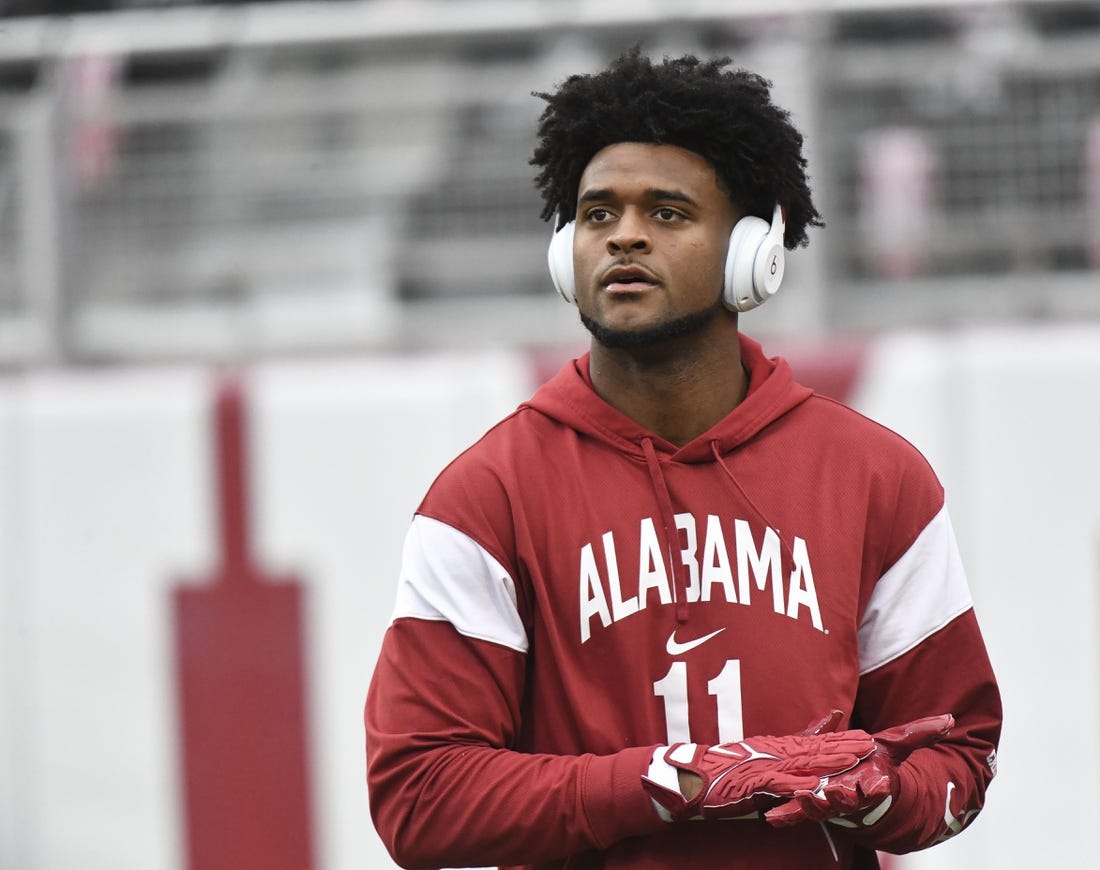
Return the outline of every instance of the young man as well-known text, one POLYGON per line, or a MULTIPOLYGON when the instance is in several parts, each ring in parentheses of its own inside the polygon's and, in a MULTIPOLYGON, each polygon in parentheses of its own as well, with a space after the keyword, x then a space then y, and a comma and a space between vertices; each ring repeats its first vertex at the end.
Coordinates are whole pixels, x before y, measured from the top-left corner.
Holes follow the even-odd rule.
POLYGON ((818 219, 806 181, 800 136, 756 75, 686 56, 655 65, 634 50, 597 75, 572 77, 546 99, 534 158, 548 216, 567 216, 550 252, 554 280, 592 335, 591 352, 574 361, 440 474, 413 519, 406 541, 396 607, 366 702, 368 776, 374 821, 396 860, 405 867, 516 866, 552 868, 849 868, 877 866, 874 850, 907 851, 930 846, 961 830, 983 806, 1000 730, 1000 704, 938 481, 917 450, 893 433, 794 382, 789 366, 738 332, 738 315, 776 291, 785 247, 799 246, 818 219))

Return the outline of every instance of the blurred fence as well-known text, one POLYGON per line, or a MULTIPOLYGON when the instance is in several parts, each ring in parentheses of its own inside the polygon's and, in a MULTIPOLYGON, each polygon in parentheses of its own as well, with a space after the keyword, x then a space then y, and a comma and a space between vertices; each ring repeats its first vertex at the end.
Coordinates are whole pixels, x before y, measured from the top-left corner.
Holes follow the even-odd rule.
POLYGON ((574 334, 573 318, 551 293, 544 266, 547 237, 528 162, 541 101, 529 96, 574 72, 594 69, 637 40, 653 55, 688 50, 724 54, 768 76, 806 134, 813 181, 828 226, 793 263, 791 301, 769 307, 757 322, 763 329, 824 331, 987 318, 1096 316, 1100 306, 1100 18, 1071 3, 931 5, 925 13, 841 12, 831 4, 737 4, 739 11, 706 12, 719 4, 642 4, 629 21, 593 3, 430 2, 422 0, 186 10, 11 21, 0 40, 0 363, 128 358, 255 355, 305 349, 555 341, 574 334))

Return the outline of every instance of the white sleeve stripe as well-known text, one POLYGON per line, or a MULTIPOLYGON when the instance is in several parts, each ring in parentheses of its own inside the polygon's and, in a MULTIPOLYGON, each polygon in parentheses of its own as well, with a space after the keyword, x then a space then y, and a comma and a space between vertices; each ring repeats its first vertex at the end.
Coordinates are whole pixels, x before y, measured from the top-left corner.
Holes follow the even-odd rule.
POLYGON ((924 641, 938 632, 964 613, 971 609, 972 605, 968 603, 957 612, 949 615, 943 621, 912 641, 908 646, 898 650, 887 658, 874 664, 869 665, 865 663, 861 652, 861 664, 860 677, 899 658, 918 646, 924 641))
POLYGON ((872 594, 858 632, 861 675, 877 669, 908 652, 972 607, 972 601, 960 555, 947 511, 945 506, 928 524, 906 552, 879 580, 872 594))
MULTIPOLYGON (((455 627, 451 621, 445 617, 437 615, 437 616, 420 615, 407 613, 395 614, 394 619, 402 618, 417 619, 423 621, 443 622, 449 624, 455 627)), ((501 644, 500 640, 496 637, 469 631, 459 631, 463 636, 496 644, 510 646, 509 644, 501 644)), ((510 648, 515 648, 520 652, 526 652, 526 649, 519 649, 515 647, 510 648)))
POLYGON ((393 620, 404 617, 448 622, 463 636, 495 643, 526 654, 529 647, 528 639, 519 615, 514 581, 500 563, 473 539, 449 525, 418 514, 413 520, 406 537, 393 620))

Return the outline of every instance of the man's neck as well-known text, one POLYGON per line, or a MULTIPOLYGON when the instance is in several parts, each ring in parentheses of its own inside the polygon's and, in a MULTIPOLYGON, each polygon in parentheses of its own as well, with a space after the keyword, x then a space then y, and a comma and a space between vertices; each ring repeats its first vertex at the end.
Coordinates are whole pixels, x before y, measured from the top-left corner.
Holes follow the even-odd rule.
POLYGON ((603 399, 649 431, 678 446, 682 446, 714 426, 742 401, 747 391, 748 378, 741 363, 739 342, 735 330, 727 330, 720 340, 699 340, 702 336, 691 336, 659 348, 631 349, 609 349, 593 340, 589 366, 594 389, 603 399))

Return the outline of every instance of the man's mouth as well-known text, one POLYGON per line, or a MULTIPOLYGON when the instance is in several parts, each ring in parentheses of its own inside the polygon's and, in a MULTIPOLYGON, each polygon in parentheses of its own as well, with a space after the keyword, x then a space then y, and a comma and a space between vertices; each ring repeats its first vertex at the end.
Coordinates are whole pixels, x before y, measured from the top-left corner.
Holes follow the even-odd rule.
POLYGON ((604 289, 611 293, 637 293, 651 289, 659 283, 654 275, 646 270, 636 267, 616 267, 609 270, 603 277, 601 283, 604 289))

